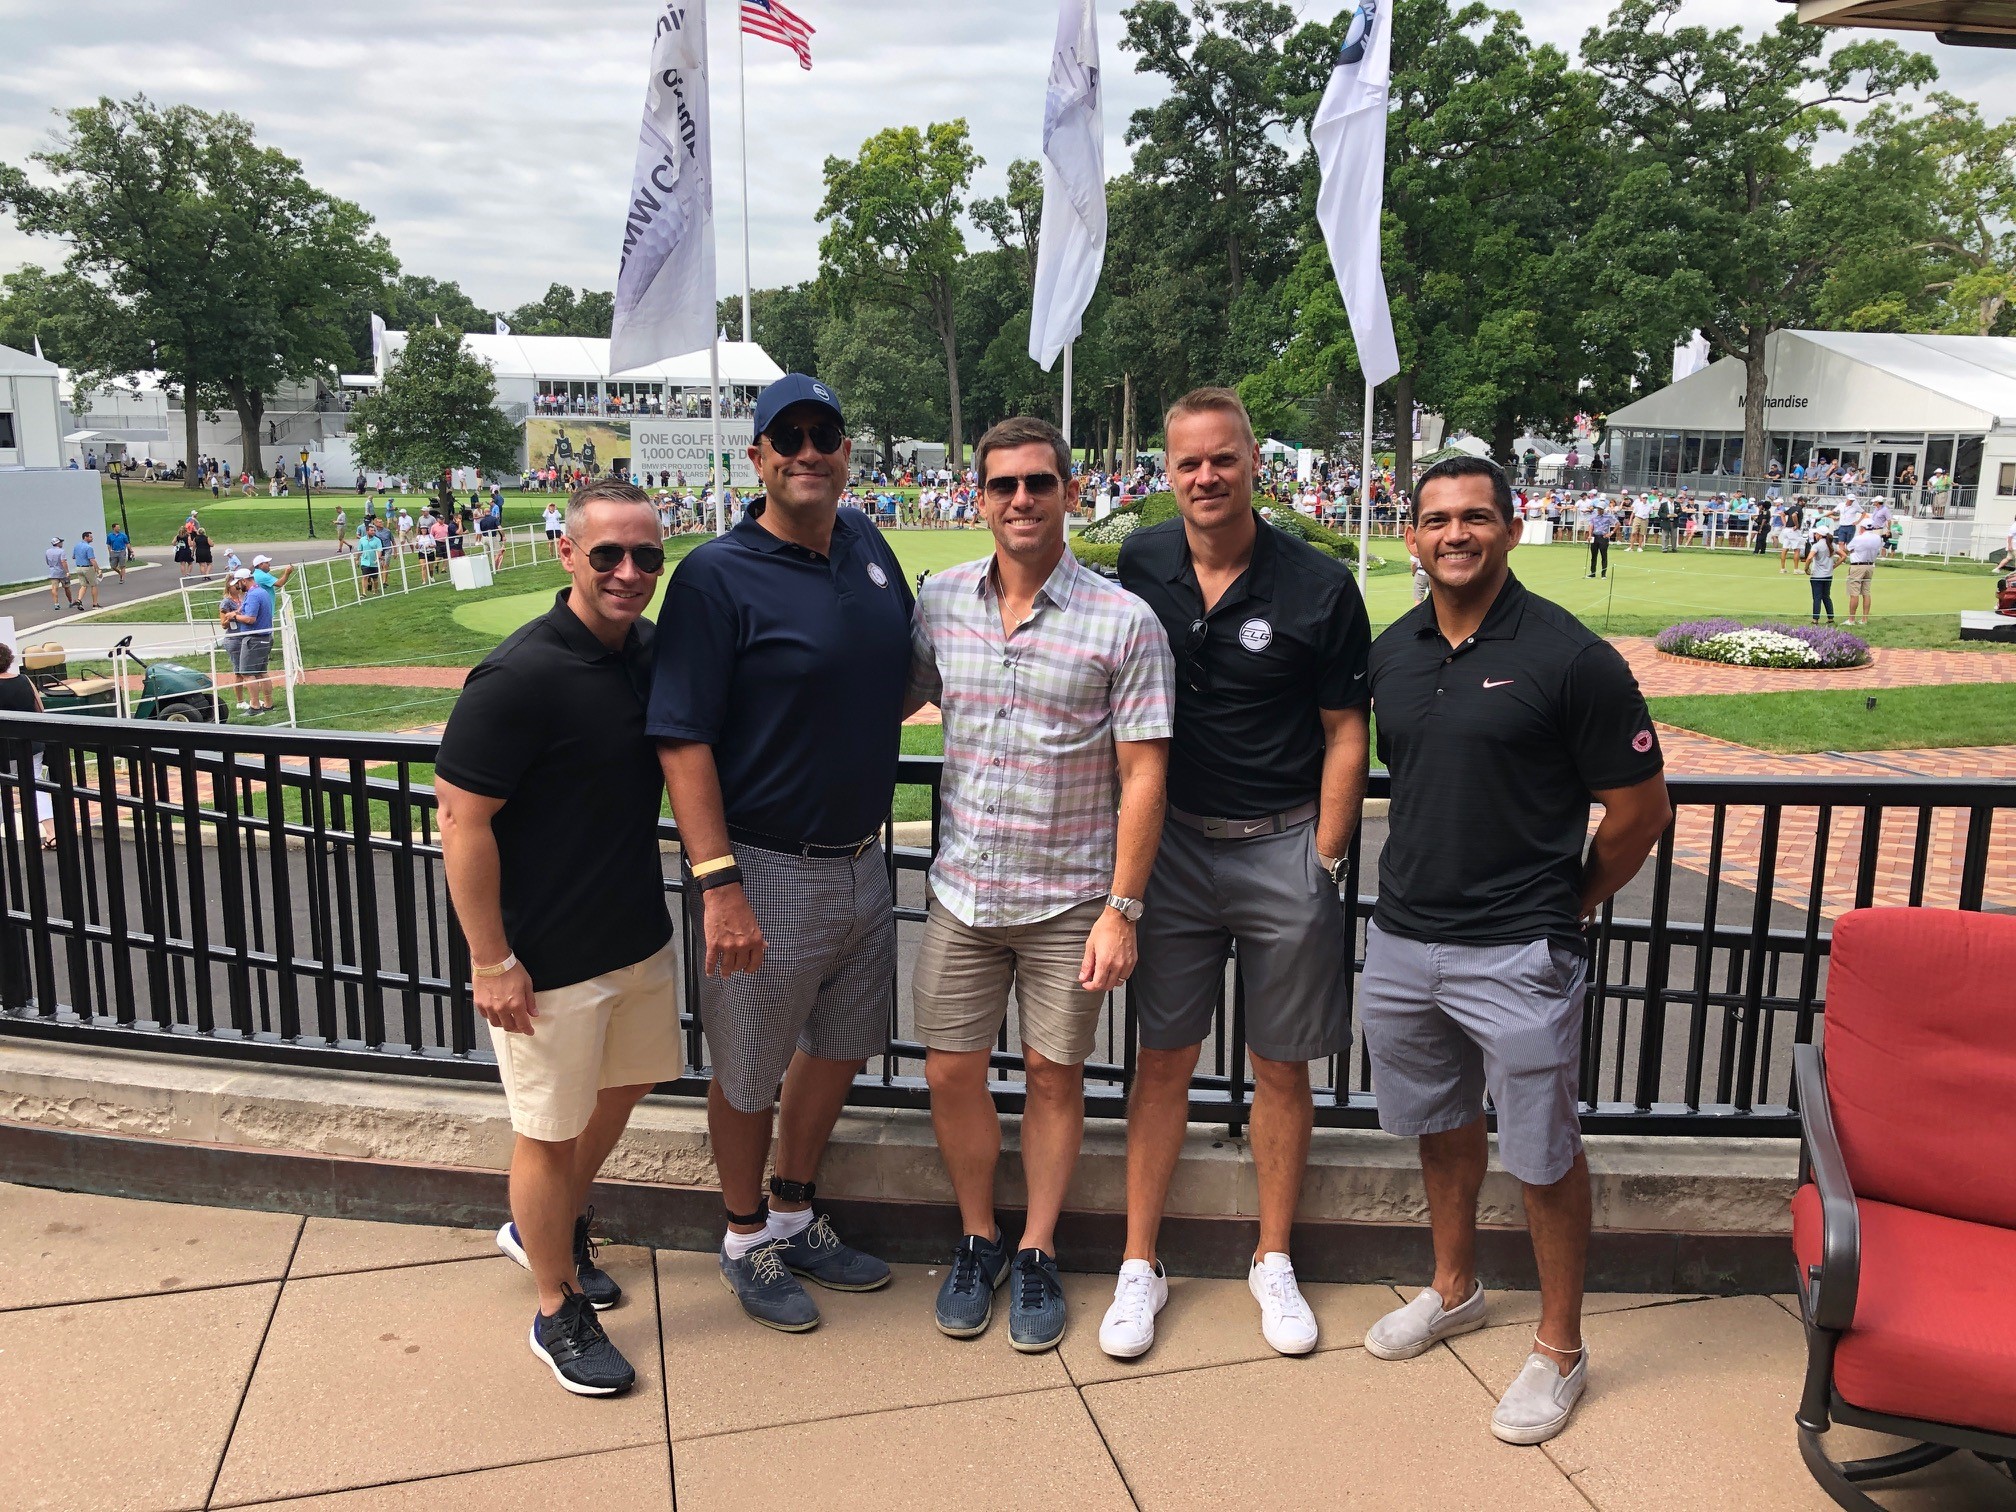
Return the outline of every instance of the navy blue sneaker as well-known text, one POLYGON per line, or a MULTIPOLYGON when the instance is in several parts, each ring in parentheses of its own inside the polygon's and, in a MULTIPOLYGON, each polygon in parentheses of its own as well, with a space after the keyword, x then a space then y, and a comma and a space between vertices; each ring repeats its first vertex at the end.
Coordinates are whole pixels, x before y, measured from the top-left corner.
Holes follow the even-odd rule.
POLYGON ((987 1239, 968 1234, 960 1240, 936 1299, 935 1322, 941 1332, 953 1338, 974 1338, 986 1330, 991 1320, 995 1293, 1007 1275, 1011 1258, 1002 1236, 987 1239))
POLYGON ((782 1239, 784 1264, 794 1273, 835 1291, 865 1292, 885 1288, 893 1278, 888 1266, 877 1258, 852 1248, 839 1239, 826 1215, 821 1214, 797 1235, 782 1239))
MULTIPOLYGON (((618 1304, 622 1297, 621 1287, 593 1262, 599 1244, 591 1239, 588 1227, 594 1211, 591 1207, 588 1214, 578 1217, 574 1226, 573 1251, 576 1268, 576 1288, 596 1311, 606 1310, 618 1304)), ((529 1272, 531 1265, 513 1220, 505 1224, 497 1232, 496 1243, 503 1253, 529 1272)))
POLYGON ((551 1369, 561 1386, 572 1394, 587 1396, 609 1396, 627 1390, 634 1382, 634 1370, 608 1338, 586 1298, 568 1287, 561 1307, 550 1318, 536 1311, 529 1338, 530 1351, 551 1369))
POLYGON ((1013 1279, 1010 1297, 1010 1330, 1012 1347, 1023 1353, 1041 1353, 1057 1346, 1066 1329, 1066 1307, 1056 1259, 1035 1248, 1019 1250, 1013 1260, 1013 1279))
POLYGON ((732 1259, 723 1250, 718 1261, 724 1286, 734 1294, 749 1317, 766 1326, 786 1332, 803 1332, 815 1328, 821 1319, 817 1306, 786 1265, 784 1240, 770 1239, 739 1259, 732 1259))

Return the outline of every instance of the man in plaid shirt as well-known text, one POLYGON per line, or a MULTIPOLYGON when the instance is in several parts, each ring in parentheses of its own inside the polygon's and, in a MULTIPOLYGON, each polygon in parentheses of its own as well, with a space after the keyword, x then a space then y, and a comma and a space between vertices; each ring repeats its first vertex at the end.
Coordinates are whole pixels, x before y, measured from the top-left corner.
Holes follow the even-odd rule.
POLYGON ((1012 1254, 1011 1344, 1023 1353, 1050 1349, 1063 1337, 1065 1314, 1053 1233, 1079 1151, 1083 1125, 1083 1064, 1093 1047, 1102 999, 1134 970, 1135 931, 1161 831, 1174 699, 1173 660, 1161 623, 1143 602, 1078 563, 1067 548, 1065 522, 1078 494, 1064 437, 1044 421, 1018 417, 993 427, 974 450, 985 516, 997 546, 992 558, 939 573, 924 584, 915 613, 910 704, 939 703, 945 732, 940 851, 929 876, 934 894, 913 976, 916 1031, 925 1045, 935 1133, 962 1212, 964 1232, 936 1301, 937 1326, 953 1338, 984 1333, 1012 1253, 994 1219, 994 1180, 1002 1136, 987 1077, 1013 982, 1028 1085, 1020 1148, 1028 1196, 1026 1225, 1012 1254))

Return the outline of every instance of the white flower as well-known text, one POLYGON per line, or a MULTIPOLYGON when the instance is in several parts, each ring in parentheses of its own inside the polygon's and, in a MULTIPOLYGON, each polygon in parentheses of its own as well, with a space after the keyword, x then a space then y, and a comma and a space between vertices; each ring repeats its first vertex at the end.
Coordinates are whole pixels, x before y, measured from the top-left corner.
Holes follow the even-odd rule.
POLYGON ((1796 638, 1776 632, 1758 629, 1746 629, 1722 633, 1697 642, 1693 648, 1694 654, 1706 659, 1747 667, 1807 667, 1820 665, 1821 657, 1815 649, 1796 638))

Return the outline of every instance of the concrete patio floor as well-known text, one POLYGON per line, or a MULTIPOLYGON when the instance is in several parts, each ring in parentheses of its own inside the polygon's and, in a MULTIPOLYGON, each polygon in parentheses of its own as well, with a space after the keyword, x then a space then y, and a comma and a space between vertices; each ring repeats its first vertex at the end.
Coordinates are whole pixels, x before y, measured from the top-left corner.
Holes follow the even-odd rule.
MULTIPOLYGON (((892 1289, 863 1297, 820 1292, 823 1326, 792 1338, 748 1324, 719 1284, 711 1255, 609 1247, 603 1258, 628 1295, 604 1320, 639 1372, 638 1387, 617 1401, 568 1397, 526 1350, 530 1278, 496 1253, 490 1233, 149 1203, 0 1185, 0 1398, 8 1414, 0 1509, 165 1509, 282 1506, 332 1512, 772 1508, 1146 1508, 1587 1509, 1823 1509, 1830 1506, 1801 1468, 1790 1422, 1802 1363, 1801 1332, 1785 1298, 1592 1297, 1590 1393, 1570 1430, 1542 1449, 1510 1449, 1488 1436, 1487 1413, 1524 1354, 1536 1304, 1528 1294, 1494 1296, 1493 1327, 1400 1365, 1377 1362, 1359 1346, 1366 1326, 1402 1298, 1387 1286, 1310 1286, 1324 1341, 1312 1358, 1278 1359, 1259 1338, 1255 1307, 1238 1281, 1174 1280, 1157 1347, 1132 1365, 1108 1360, 1095 1343, 1109 1278, 1070 1276, 1071 1329, 1057 1353, 1025 1358, 1007 1347, 1004 1318, 970 1344, 943 1339, 929 1320, 935 1270, 901 1266, 892 1289)), ((1886 1506, 1946 1512, 2016 1508, 2016 1484, 1958 1456, 1884 1492, 1886 1506)), ((1857 1434, 1838 1454, 1875 1452, 1880 1440, 1857 1434)))

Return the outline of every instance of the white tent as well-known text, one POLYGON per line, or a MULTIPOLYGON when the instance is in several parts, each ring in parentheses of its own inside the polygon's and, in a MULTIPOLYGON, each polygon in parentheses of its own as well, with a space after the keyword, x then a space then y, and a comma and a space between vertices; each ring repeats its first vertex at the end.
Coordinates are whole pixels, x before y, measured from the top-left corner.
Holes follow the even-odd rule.
MULTIPOLYGON (((709 381, 709 354, 703 350, 618 374, 609 370, 609 340, 602 338, 469 333, 463 336, 463 349, 489 363, 501 387, 509 380, 611 381, 659 383, 682 388, 705 388, 709 381)), ((758 344, 735 341, 720 342, 721 383, 726 387, 761 388, 783 376, 782 370, 758 344)), ((405 348, 408 332, 390 330, 385 338, 388 362, 405 348)))

